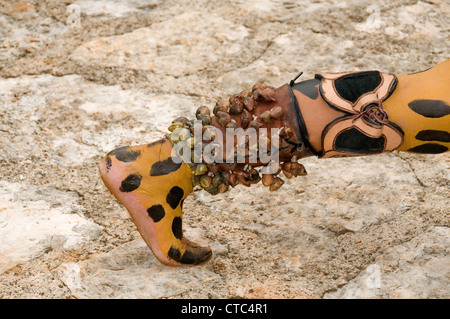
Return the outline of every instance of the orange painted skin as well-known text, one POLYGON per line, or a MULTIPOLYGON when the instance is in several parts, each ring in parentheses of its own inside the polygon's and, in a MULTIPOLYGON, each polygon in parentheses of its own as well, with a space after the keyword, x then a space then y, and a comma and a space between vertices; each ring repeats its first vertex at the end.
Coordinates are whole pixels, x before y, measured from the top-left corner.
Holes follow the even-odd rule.
POLYGON ((187 240, 182 234, 182 202, 193 190, 191 178, 191 170, 185 163, 175 164, 170 160, 171 156, 172 145, 168 139, 163 139, 154 143, 116 149, 104 157, 99 166, 101 176, 108 190, 126 207, 143 238, 159 261, 167 265, 174 266, 185 264, 199 264, 209 259, 212 251, 208 248, 202 248, 187 240))
POLYGON ((389 120, 397 124, 404 132, 404 143, 396 150, 401 151, 413 151, 415 148, 425 144, 436 144, 443 147, 434 146, 437 150, 446 148, 450 150, 450 141, 444 137, 449 135, 450 127, 450 114, 445 115, 445 108, 440 115, 431 113, 425 116, 413 110, 409 105, 414 108, 414 101, 423 101, 425 109, 427 100, 429 108, 443 106, 440 108, 450 107, 450 59, 441 63, 426 71, 407 75, 397 75, 398 81, 397 87, 393 93, 382 105, 389 115, 389 120), (417 134, 421 138, 424 134, 419 133, 431 131, 440 131, 442 138, 434 139, 431 133, 427 137, 420 139, 416 138, 417 134), (432 102, 430 101, 441 101, 439 102, 432 102))

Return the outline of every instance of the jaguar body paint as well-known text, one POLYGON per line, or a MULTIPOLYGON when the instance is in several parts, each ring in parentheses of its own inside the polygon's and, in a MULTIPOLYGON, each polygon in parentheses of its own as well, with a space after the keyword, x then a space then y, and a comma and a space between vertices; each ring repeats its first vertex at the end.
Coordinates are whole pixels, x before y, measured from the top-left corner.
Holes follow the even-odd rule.
POLYGON ((173 120, 166 137, 153 143, 134 146, 124 146, 109 152, 100 163, 100 174, 108 190, 126 207, 144 240, 159 260, 164 264, 173 266, 199 264, 208 260, 212 256, 211 248, 198 246, 184 237, 182 219, 183 202, 195 187, 200 187, 213 195, 225 192, 231 187, 247 187, 260 182, 272 192, 283 186, 284 180, 278 175, 281 171, 287 179, 307 175, 306 170, 297 160, 314 155, 320 158, 350 156, 365 156, 394 151, 404 151, 425 154, 436 154, 448 151, 450 143, 450 59, 440 64, 423 72, 398 76, 377 71, 349 72, 322 74, 313 79, 297 83, 293 81, 278 88, 257 82, 250 90, 243 91, 228 98, 218 100, 212 112, 205 106, 200 107, 195 115, 201 126, 194 128, 194 121, 181 117, 173 120), (182 157, 194 158, 195 151, 209 149, 210 143, 226 144, 222 137, 227 129, 250 129, 261 132, 265 129, 275 129, 279 143, 274 145, 270 140, 275 136, 260 135, 256 140, 246 138, 233 140, 233 144, 244 146, 243 162, 238 162, 236 152, 232 162, 219 162, 203 156, 200 161, 182 161, 173 151, 176 146, 184 145, 182 157), (263 162, 258 158, 252 162, 250 152, 264 147, 271 155, 276 154, 277 161, 263 162), (196 130, 206 134, 199 138, 193 136, 196 130), (274 170, 263 170, 269 166, 275 166, 274 170))

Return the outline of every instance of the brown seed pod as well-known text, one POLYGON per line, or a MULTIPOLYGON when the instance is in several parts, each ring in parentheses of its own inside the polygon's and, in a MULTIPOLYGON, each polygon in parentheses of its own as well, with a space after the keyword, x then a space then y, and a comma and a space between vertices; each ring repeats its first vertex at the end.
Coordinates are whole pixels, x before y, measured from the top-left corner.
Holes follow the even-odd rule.
POLYGON ((215 175, 212 179, 212 185, 213 187, 217 187, 222 183, 220 175, 215 175))
POLYGON ((251 92, 247 90, 243 90, 245 91, 242 91, 237 95, 238 99, 243 100, 245 98, 251 97, 251 92))
POLYGON ((226 126, 226 128, 230 128, 235 129, 238 127, 235 121, 230 121, 226 126))
POLYGON ((283 127, 280 133, 280 135, 281 137, 286 139, 290 139, 294 134, 293 130, 291 128, 284 126, 286 127, 283 127))
POLYGON ((291 173, 292 162, 284 162, 282 165, 283 172, 291 173))
POLYGON ((221 193, 225 193, 227 190, 228 192, 229 186, 223 183, 219 185, 218 188, 218 192, 221 193))
POLYGON ((255 101, 250 97, 245 97, 242 102, 245 109, 251 112, 254 109, 255 105, 255 101))
POLYGON ((179 128, 184 127, 184 124, 180 122, 176 121, 175 121, 169 126, 168 130, 171 132, 172 132, 176 129, 179 128))
POLYGON ((252 184, 254 184, 258 183, 261 179, 261 178, 258 171, 255 169, 251 169, 248 173, 249 179, 252 184))
POLYGON ((232 115, 236 115, 241 114, 244 108, 242 103, 239 101, 235 101, 231 106, 229 110, 229 114, 232 115))
POLYGON ((250 187, 250 182, 248 174, 242 171, 235 171, 233 175, 235 175, 238 181, 242 184, 248 187, 250 187))
POLYGON ((252 98, 257 101, 273 102, 276 101, 275 95, 275 91, 272 88, 268 87, 264 89, 258 89, 254 90, 252 94, 252 98))
POLYGON ((215 195, 219 193, 218 187, 215 187, 211 185, 212 186, 210 186, 206 188, 203 189, 212 195, 215 195))
POLYGON ((236 162, 231 163, 227 163, 225 162, 223 163, 219 163, 217 164, 219 168, 220 171, 232 171, 236 168, 237 164, 236 162))
POLYGON ((230 96, 229 101, 230 105, 232 105, 237 102, 239 102, 239 99, 237 94, 230 96))
POLYGON ((206 164, 208 171, 214 173, 212 174, 217 174, 219 171, 218 165, 213 163, 214 164, 206 164))
POLYGON ((228 99, 221 99, 216 102, 216 106, 214 107, 213 112, 216 116, 218 111, 227 113, 231 105, 228 99))
POLYGON ((293 174, 289 172, 283 171, 284 176, 288 179, 291 179, 293 176, 293 174))
POLYGON ((275 191, 279 189, 284 183, 284 180, 280 179, 282 178, 276 177, 275 176, 273 183, 270 185, 269 190, 271 191, 275 191))
POLYGON ((176 119, 172 121, 172 125, 173 124, 176 122, 180 122, 186 125, 189 125, 189 127, 191 123, 190 122, 186 117, 180 117, 176 118, 176 119))
POLYGON ((249 124, 248 127, 255 128, 253 129, 258 130, 261 126, 262 128, 263 124, 256 120, 252 120, 249 124))
POLYGON ((220 125, 225 127, 231 120, 231 118, 229 114, 224 112, 219 111, 216 115, 218 122, 220 125))
POLYGON ((292 173, 294 177, 301 176, 306 176, 307 174, 307 172, 305 168, 302 164, 296 162, 292 162, 291 167, 291 173, 292 173))
POLYGON ((266 111, 262 113, 259 117, 259 118, 263 123, 268 124, 270 121, 271 120, 270 111, 266 111))
POLYGON ((240 121, 241 126, 243 129, 247 128, 248 125, 252 119, 252 114, 245 109, 244 109, 242 114, 240 118, 241 123, 240 121))
POLYGON ((274 119, 281 119, 281 118, 284 114, 282 107, 278 106, 273 108, 270 110, 270 116, 274 119))
POLYGON ((196 114, 197 119, 199 119, 199 115, 204 114, 210 115, 210 111, 208 107, 206 106, 201 106, 197 109, 196 114))
POLYGON ((231 174, 228 181, 229 181, 229 185, 234 188, 235 186, 239 184, 239 181, 236 176, 237 175, 231 174))
POLYGON ((211 116, 208 114, 199 114, 198 116, 197 114, 197 119, 202 121, 202 125, 209 125, 211 122, 211 116))
POLYGON ((213 179, 209 176, 205 174, 206 175, 203 175, 200 179, 200 184, 203 188, 207 188, 211 186, 212 180, 213 179))
POLYGON ((271 88, 270 87, 262 90, 260 90, 260 94, 263 100, 267 102, 272 102, 276 101, 275 95, 275 91, 271 88))
POLYGON ((257 83, 253 85, 252 89, 252 93, 256 90, 263 90, 269 87, 269 85, 265 83, 257 83))
POLYGON ((274 176, 271 174, 263 174, 262 179, 262 184, 267 187, 271 185, 274 181, 274 176))
POLYGON ((231 184, 230 183, 229 181, 232 174, 228 171, 221 171, 220 174, 221 177, 221 181, 227 185, 231 184))

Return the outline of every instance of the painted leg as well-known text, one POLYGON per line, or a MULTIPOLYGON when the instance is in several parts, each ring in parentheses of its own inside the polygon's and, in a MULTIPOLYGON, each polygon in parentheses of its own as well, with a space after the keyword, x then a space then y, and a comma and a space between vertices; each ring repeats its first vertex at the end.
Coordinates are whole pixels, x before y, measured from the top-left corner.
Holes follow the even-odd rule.
POLYGON ((158 260, 167 265, 174 266, 190 264, 199 264, 209 259, 212 254, 210 248, 203 248, 185 238, 182 232, 182 208, 184 199, 192 192, 191 171, 189 167, 183 163, 176 164, 171 158, 172 145, 166 138, 153 143, 130 147, 123 147, 112 151, 105 156, 101 162, 99 168, 101 176, 108 189, 126 208, 130 214, 139 232, 158 260))
POLYGON ((182 117, 174 120, 169 128, 170 133, 166 138, 150 144, 119 148, 107 154, 100 164, 100 173, 105 184, 112 194, 126 207, 143 238, 159 260, 168 265, 199 264, 211 258, 211 250, 188 241, 182 234, 182 202, 197 185, 214 195, 241 184, 247 187, 260 181, 272 191, 279 189, 284 182, 278 175, 282 170, 286 179, 307 174, 304 168, 297 160, 314 154, 320 158, 374 155, 395 150, 434 154, 447 151, 450 146, 450 76, 450 59, 429 70, 410 75, 395 75, 374 71, 332 73, 318 75, 313 79, 297 83, 293 81, 278 88, 259 83, 251 89, 218 101, 212 113, 207 107, 200 107, 196 113, 197 120, 201 122, 199 130, 195 128, 195 121, 182 117), (227 130, 247 132, 248 136, 232 136, 232 159, 228 162, 227 130), (171 155, 175 146, 182 146, 184 162, 173 161, 171 155), (276 155, 276 159, 265 163, 259 152, 265 149, 272 156, 276 155), (190 162, 197 149, 201 151, 200 161, 190 162), (239 146, 243 147, 244 162, 239 160, 239 146), (223 146, 211 152, 213 143, 223 146), (258 155, 252 160, 252 151, 258 151, 258 155), (192 137, 197 130, 201 136, 192 137), (274 130, 275 136, 267 135, 274 130), (252 129, 256 136, 249 134, 252 129), (280 142, 273 144, 274 139, 280 142))

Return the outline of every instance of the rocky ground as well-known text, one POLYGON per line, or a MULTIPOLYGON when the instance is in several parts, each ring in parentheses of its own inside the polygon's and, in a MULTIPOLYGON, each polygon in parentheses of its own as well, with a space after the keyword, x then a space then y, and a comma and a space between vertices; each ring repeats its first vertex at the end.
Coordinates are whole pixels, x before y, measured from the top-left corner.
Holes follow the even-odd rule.
POLYGON ((192 116, 199 105, 213 106, 217 98, 248 89, 255 81, 265 81, 277 87, 304 70, 304 80, 319 72, 370 69, 399 73, 420 71, 449 58, 449 4, 443 0, 368 1, 310 0, 296 1, 262 0, 185 1, 175 0, 37 0, 26 2, 2 0, 0 8, 0 298, 432 298, 450 298, 449 215, 450 156, 397 153, 362 158, 318 160, 310 157, 302 161, 310 175, 289 180, 277 193, 257 184, 250 189, 239 186, 225 194, 212 196, 201 190, 186 199, 183 228, 188 238, 213 249, 213 258, 203 266, 172 268, 160 264, 145 245, 125 209, 107 191, 98 175, 97 164, 105 153, 121 145, 148 143, 162 136, 173 117, 192 116))

